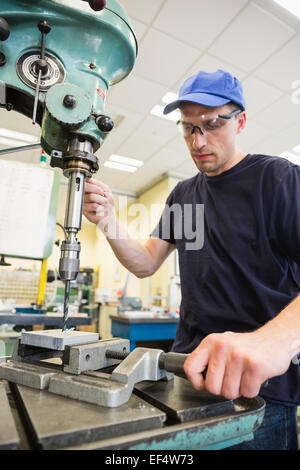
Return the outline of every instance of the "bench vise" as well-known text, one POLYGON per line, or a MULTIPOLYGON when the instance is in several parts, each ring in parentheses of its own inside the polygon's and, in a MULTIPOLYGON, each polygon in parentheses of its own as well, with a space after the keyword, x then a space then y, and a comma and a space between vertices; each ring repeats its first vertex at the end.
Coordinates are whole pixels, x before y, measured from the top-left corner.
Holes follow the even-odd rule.
POLYGON ((65 334, 60 330, 43 330, 32 332, 24 332, 16 345, 12 358, 0 364, 0 379, 5 379, 11 382, 51 392, 56 394, 107 407, 117 407, 128 401, 136 384, 143 381, 171 380, 174 374, 184 377, 183 365, 188 355, 176 353, 166 353, 160 349, 137 348, 129 353, 129 340, 117 338, 105 340, 97 340, 97 333, 87 333, 72 331, 65 334), (57 357, 61 360, 62 366, 45 361, 57 357), (112 372, 106 369, 113 368, 112 372))

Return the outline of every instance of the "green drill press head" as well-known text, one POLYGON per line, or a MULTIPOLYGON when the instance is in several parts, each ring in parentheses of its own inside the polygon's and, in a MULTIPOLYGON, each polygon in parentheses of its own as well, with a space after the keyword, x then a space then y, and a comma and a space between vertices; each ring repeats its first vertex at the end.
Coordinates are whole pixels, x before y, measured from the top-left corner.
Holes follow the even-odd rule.
POLYGON ((105 102, 108 88, 122 80, 129 74, 134 65, 137 52, 137 42, 126 13, 115 0, 91 0, 89 2, 81 0, 1 0, 0 41, 0 105, 17 111, 32 118, 36 106, 34 119, 42 128, 41 146, 50 156, 53 151, 60 151, 62 156, 67 152, 71 136, 91 141, 94 152, 98 149, 113 126, 113 122, 105 113, 105 102))

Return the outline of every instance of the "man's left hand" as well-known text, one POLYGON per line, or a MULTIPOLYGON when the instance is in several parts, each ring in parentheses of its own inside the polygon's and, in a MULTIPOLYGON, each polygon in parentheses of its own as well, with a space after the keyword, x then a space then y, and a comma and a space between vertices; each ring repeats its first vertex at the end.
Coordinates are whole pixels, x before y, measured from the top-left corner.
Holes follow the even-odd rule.
POLYGON ((281 342, 277 335, 273 336, 263 328, 251 333, 237 333, 229 332, 208 335, 189 356, 184 365, 185 374, 196 390, 205 389, 211 393, 230 399, 234 399, 240 396, 251 398, 258 395, 262 384, 269 378, 283 374, 289 367, 291 358, 290 353, 281 342), (207 367, 205 380, 202 373, 207 367))

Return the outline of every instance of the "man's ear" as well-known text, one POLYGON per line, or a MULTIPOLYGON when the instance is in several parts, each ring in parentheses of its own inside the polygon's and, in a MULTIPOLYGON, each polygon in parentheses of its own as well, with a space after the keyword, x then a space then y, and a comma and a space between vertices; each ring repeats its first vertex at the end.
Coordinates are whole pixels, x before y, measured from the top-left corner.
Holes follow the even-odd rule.
POLYGON ((238 123, 237 130, 237 134, 241 133, 241 131, 245 128, 247 119, 246 112, 244 111, 237 116, 238 123))

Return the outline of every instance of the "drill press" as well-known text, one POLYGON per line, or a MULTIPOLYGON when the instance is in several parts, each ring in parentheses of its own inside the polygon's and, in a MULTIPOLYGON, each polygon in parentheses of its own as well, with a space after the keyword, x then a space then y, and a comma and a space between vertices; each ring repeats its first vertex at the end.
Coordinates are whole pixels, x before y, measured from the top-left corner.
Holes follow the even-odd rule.
POLYGON ((59 266, 60 277, 65 283, 65 291, 63 332, 67 326, 70 282, 76 279, 80 264, 80 244, 76 236, 81 228, 82 208, 85 180, 98 171, 99 165, 95 153, 113 127, 113 121, 104 112, 105 100, 109 86, 117 83, 126 77, 133 68, 137 52, 137 42, 125 12, 115 0, 38 0, 2 0, 1 5, 0 32, 0 106, 22 113, 32 119, 32 123, 41 126, 41 146, 46 153, 51 156, 50 165, 61 169, 68 182, 68 187, 64 225, 67 238, 62 242, 59 266))

